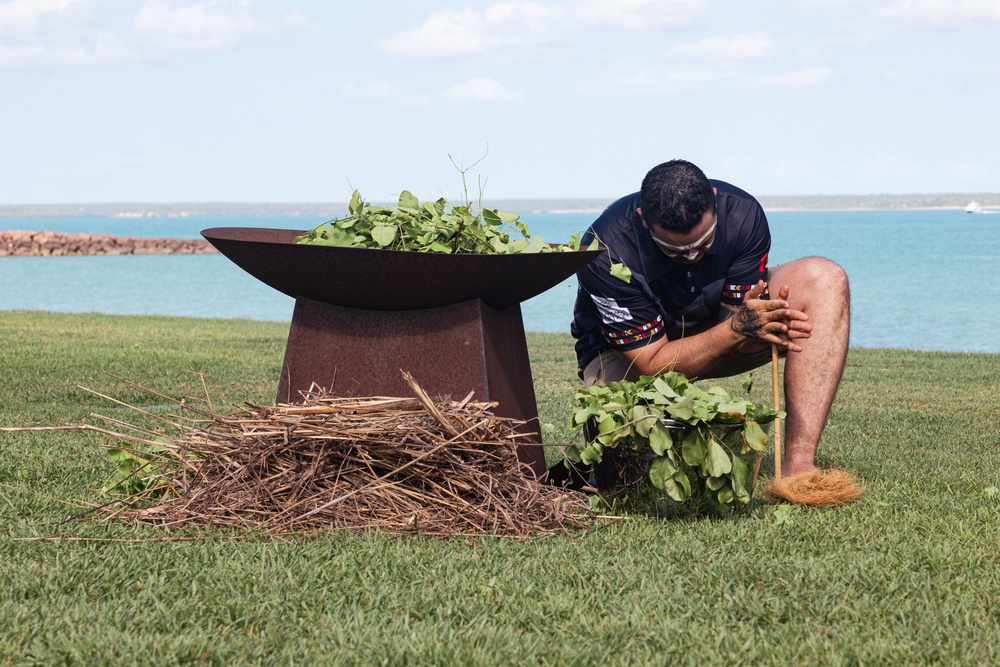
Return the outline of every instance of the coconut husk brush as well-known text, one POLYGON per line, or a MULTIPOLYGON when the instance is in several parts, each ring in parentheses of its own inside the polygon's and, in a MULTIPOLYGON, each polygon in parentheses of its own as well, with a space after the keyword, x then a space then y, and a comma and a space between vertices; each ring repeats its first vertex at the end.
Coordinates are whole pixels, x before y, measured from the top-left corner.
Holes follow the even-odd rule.
MULTIPOLYGON (((780 419, 775 419, 773 425, 774 449, 774 476, 762 491, 765 499, 817 507, 842 505, 854 501, 863 494, 863 488, 856 484, 849 473, 838 469, 821 470, 815 469, 782 478, 781 469, 781 426, 780 419)), ((776 345, 772 344, 772 388, 775 411, 780 409, 780 395, 778 379, 778 350, 776 345)))
POLYGON ((837 469, 823 470, 816 469, 782 478, 774 477, 762 491, 765 499, 817 507, 836 506, 854 501, 863 494, 863 488, 856 484, 850 474, 842 470, 837 469))

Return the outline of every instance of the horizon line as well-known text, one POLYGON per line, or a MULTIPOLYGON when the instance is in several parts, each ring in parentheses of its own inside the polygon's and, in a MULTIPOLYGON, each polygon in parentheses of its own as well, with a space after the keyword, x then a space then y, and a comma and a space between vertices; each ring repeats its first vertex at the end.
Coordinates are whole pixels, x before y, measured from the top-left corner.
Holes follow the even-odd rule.
MULTIPOLYGON (((348 202, 264 201, 172 201, 150 202, 121 200, 123 201, 47 203, 0 204, 0 217, 56 217, 64 215, 143 217, 159 215, 323 215, 338 214, 347 210, 348 202)), ((1000 207, 1000 193, 928 193, 882 194, 793 195, 755 195, 765 210, 877 209, 890 208, 963 208, 974 202, 985 207, 1000 207)), ((531 197, 512 198, 496 197, 481 200, 481 206, 515 210, 524 213, 598 213, 618 198, 604 197, 531 197)), ((395 201, 371 201, 380 205, 393 205, 395 201)))

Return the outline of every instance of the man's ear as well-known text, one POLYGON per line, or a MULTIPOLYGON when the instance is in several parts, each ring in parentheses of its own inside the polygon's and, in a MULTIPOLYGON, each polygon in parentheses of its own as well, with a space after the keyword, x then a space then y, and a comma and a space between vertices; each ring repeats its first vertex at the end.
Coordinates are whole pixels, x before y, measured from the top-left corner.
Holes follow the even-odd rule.
POLYGON ((644 228, 644 229, 648 230, 649 229, 648 225, 643 217, 641 208, 637 207, 636 211, 639 216, 641 221, 644 228))

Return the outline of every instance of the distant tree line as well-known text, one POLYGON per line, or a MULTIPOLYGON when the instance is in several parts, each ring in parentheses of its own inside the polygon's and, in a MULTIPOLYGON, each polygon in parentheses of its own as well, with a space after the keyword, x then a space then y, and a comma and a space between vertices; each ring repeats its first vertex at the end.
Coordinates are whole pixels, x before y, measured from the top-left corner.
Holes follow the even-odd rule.
MULTIPOLYGON (((127 217, 212 216, 316 216, 332 218, 347 214, 347 203, 251 203, 229 202, 201 203, 126 203, 46 204, 0 205, 0 218, 27 217, 102 217, 123 216, 127 217)), ((947 193, 949 194, 797 195, 774 196, 762 195, 757 197, 765 209, 842 209, 863 208, 886 209, 941 207, 963 207, 974 201, 985 207, 1000 207, 1000 193, 947 193)), ((557 199, 498 199, 484 201, 484 206, 522 214, 556 212, 600 212, 611 202, 612 198, 561 198, 557 199)), ((388 204, 396 202, 378 202, 388 204)))

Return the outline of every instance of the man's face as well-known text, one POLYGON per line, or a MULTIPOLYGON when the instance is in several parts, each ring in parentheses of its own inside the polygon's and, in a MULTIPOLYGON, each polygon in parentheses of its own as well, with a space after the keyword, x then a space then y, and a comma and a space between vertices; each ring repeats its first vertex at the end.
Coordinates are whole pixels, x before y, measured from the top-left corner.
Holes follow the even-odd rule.
MULTIPOLYGON (((657 226, 650 227, 643 218, 643 225, 649 232, 653 240, 662 252, 672 260, 680 263, 692 264, 701 260, 710 248, 714 240, 717 223, 717 213, 708 210, 702 217, 701 221, 690 232, 683 234, 667 231, 657 226)), ((641 208, 638 215, 642 216, 641 208)))

